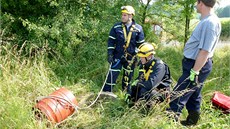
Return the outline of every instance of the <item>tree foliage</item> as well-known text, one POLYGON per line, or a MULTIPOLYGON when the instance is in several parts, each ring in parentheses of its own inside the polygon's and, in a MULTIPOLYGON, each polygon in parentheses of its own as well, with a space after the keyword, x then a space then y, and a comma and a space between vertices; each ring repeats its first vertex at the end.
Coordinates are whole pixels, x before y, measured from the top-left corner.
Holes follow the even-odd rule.
POLYGON ((144 23, 145 20, 148 19, 148 23, 145 24, 145 30, 147 37, 148 40, 158 40, 156 39, 161 40, 157 37, 155 36, 150 32, 152 31, 150 26, 153 24, 154 25, 160 25, 164 32, 166 32, 167 42, 172 40, 176 40, 180 42, 183 42, 187 40, 188 36, 190 33, 189 29, 190 24, 190 20, 195 16, 193 16, 194 10, 194 6, 195 0, 188 1, 186 0, 179 0, 181 1, 175 0, 156 0, 154 3, 152 0, 148 0, 146 4, 142 4, 142 22, 144 23), (153 4, 149 3, 153 2, 153 4))
POLYGON ((45 15, 53 15, 51 14, 56 13, 58 4, 56 0, 1 0, 1 8, 3 12, 7 12, 13 15, 18 16, 25 18, 38 16, 45 15))
POLYGON ((229 38, 230 36, 230 18, 222 18, 221 21, 221 28, 222 26, 221 34, 221 38, 225 39, 223 38, 229 38))
POLYGON ((9 25, 8 30, 17 36, 18 41, 13 43, 21 46, 26 42, 26 46, 31 47, 31 44, 35 45, 39 48, 43 47, 49 51, 57 51, 67 56, 76 55, 83 46, 91 44, 93 45, 106 46, 106 43, 109 31, 114 23, 120 21, 120 7, 124 5, 130 5, 134 7, 136 12, 134 19, 143 26, 146 38, 146 41, 160 43, 163 35, 157 35, 153 33, 152 26, 154 24, 160 25, 165 33, 166 41, 176 40, 183 43, 188 38, 189 32, 190 20, 192 17, 195 0, 188 1, 186 0, 154 0, 147 0, 147 4, 142 0, 131 0, 127 1, 117 0, 81 0, 77 1, 73 0, 33 0, 35 1, 28 0, 16 1, 8 0, 10 1, 3 0, 2 2, 3 24, 3 29, 7 23, 9 25), (146 19, 151 21, 150 23, 146 23, 146 19))
MULTIPOLYGON (((0 20, 1 24, 0 35, 0 73, 1 95, 0 99, 1 103, 0 111, 2 111, 0 125, 4 128, 42 128, 38 127, 31 109, 37 96, 45 96, 58 87, 65 86, 74 90, 77 95, 84 94, 92 91, 97 93, 101 87, 108 69, 108 63, 106 62, 108 33, 115 22, 120 21, 120 8, 124 5, 132 5, 136 11, 134 18, 137 22, 143 26, 147 42, 161 43, 161 35, 154 34, 152 30, 152 24, 159 24, 166 33, 167 42, 171 40, 184 41, 186 26, 186 18, 192 18, 192 1, 180 0, 156 0, 156 2, 149 0, 147 5, 143 0, 1 0, 1 15, 0 20), (152 23, 147 23, 145 19, 150 19, 152 23)), ((106 103, 96 105, 90 112, 80 112, 76 117, 74 114, 72 118, 59 127, 64 128, 132 128, 184 128, 169 122, 165 121, 162 106, 160 106, 150 114, 143 118, 143 114, 127 108, 121 99, 116 102, 106 103), (140 116, 144 119, 135 119, 140 116)), ((174 78, 178 78, 180 69, 177 64, 182 56, 181 48, 167 47, 157 49, 157 55, 169 64, 174 78)), ((210 119, 213 119, 216 128, 223 128, 228 126, 229 117, 219 119, 220 113, 210 109, 210 105, 206 104, 202 106, 205 110, 203 114, 211 114, 203 117, 208 119, 204 119, 198 127, 205 128, 211 127, 210 123, 210 119)), ((216 83, 215 79, 222 81, 221 85, 215 88, 226 89, 229 83, 229 70, 227 65, 230 60, 223 60, 210 79, 215 81, 208 81, 209 88, 216 83)), ((220 60, 229 58, 228 48, 224 50, 221 50, 216 59, 220 60)), ((229 27, 229 21, 224 24, 229 27)), ((121 91, 119 97, 124 97, 121 91)), ((120 83, 118 78, 118 89, 120 83)), ((204 102, 211 99, 207 98, 204 102)), ((230 92, 225 90, 226 94, 230 92)), ((47 126, 44 124, 43 129, 47 126)), ((229 28, 225 30, 229 32, 229 28)))

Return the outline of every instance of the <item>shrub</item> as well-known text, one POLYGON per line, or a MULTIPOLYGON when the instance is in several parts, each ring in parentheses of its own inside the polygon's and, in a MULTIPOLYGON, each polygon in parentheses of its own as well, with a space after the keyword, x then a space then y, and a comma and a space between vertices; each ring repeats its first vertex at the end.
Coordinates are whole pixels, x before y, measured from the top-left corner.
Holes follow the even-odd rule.
POLYGON ((221 18, 222 31, 221 32, 221 38, 230 37, 230 18, 221 18))

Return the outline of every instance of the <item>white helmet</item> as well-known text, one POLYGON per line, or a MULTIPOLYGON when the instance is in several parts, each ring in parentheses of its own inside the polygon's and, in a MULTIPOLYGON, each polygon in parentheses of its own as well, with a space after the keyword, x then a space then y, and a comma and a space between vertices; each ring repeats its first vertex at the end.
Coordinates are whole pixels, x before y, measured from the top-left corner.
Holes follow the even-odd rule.
POLYGON ((128 5, 126 6, 122 6, 121 8, 121 12, 124 13, 135 15, 135 11, 133 7, 128 5))

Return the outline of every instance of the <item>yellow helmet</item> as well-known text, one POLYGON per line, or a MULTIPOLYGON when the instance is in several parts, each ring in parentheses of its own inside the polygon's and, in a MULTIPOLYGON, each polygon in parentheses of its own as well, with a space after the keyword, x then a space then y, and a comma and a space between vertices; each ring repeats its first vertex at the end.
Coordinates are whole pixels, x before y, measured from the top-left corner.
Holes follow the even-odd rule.
POLYGON ((155 54, 154 47, 152 44, 148 43, 144 43, 140 45, 138 49, 137 56, 140 57, 147 57, 152 54, 155 54))
POLYGON ((121 8, 121 12, 124 13, 135 15, 135 11, 133 7, 128 5, 126 6, 122 6, 121 8))

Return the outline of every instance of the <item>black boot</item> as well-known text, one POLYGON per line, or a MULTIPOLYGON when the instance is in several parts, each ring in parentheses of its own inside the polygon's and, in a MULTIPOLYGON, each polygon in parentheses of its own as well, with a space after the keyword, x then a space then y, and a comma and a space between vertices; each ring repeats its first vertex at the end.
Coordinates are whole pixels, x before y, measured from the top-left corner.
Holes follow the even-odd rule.
POLYGON ((182 125, 187 126, 196 125, 200 117, 200 112, 196 111, 190 111, 187 113, 189 113, 186 120, 182 121, 181 122, 182 125))

